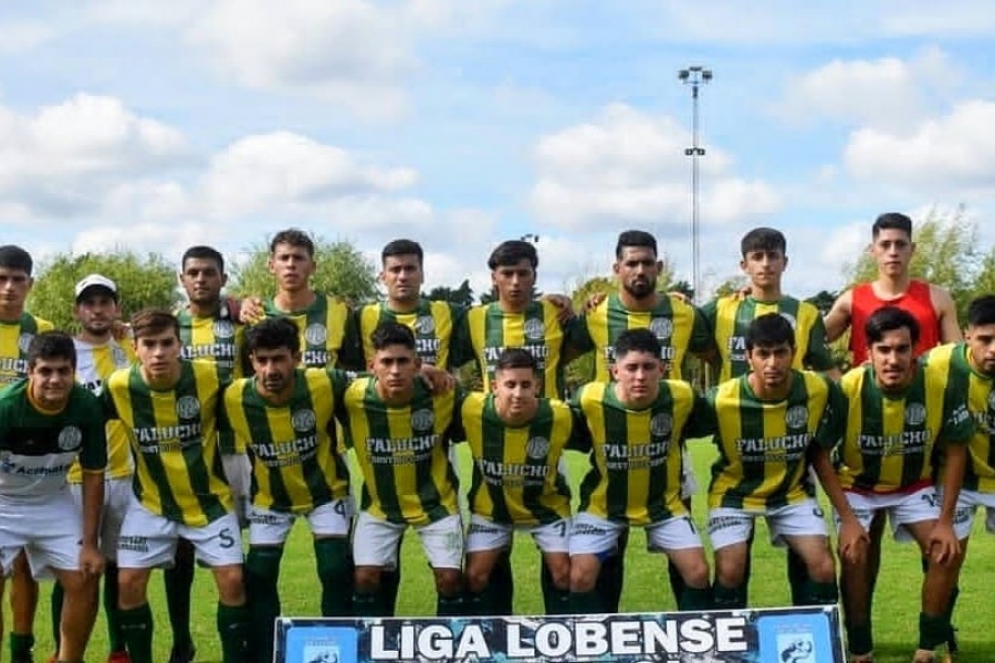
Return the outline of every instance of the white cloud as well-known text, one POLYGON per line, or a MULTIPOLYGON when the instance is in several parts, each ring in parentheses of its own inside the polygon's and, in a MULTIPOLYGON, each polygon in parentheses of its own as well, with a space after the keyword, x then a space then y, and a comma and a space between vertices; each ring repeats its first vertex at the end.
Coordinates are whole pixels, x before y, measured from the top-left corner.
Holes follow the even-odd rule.
POLYGON ((19 54, 33 49, 49 41, 55 36, 56 32, 52 26, 38 21, 11 21, 0 23, 0 31, 4 37, 0 41, 0 54, 19 54))

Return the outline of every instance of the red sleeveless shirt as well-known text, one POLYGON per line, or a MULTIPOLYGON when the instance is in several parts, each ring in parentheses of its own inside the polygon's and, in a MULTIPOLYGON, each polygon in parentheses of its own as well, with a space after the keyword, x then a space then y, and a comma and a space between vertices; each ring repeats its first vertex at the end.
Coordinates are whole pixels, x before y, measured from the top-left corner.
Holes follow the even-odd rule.
POLYGON ((940 344, 941 338, 939 320, 932 303, 929 284, 919 280, 912 280, 906 292, 895 299, 883 300, 876 296, 871 283, 865 283, 855 286, 852 291, 849 347, 852 354, 854 367, 867 361, 867 342, 864 329, 866 321, 871 314, 878 309, 888 305, 895 306, 911 313, 920 324, 920 338, 914 349, 916 356, 940 344))

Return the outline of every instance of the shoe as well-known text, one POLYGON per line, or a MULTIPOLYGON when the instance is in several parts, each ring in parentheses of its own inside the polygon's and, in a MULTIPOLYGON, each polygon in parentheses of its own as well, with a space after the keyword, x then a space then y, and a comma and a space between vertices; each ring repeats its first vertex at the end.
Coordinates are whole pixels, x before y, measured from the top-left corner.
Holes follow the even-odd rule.
POLYGON ((107 663, 131 663, 130 655, 124 650, 112 652, 107 659, 107 663))
POLYGON ((912 663, 940 663, 933 651, 921 649, 917 649, 912 659, 912 663))
POLYGON ((178 648, 174 646, 171 651, 168 663, 192 663, 195 656, 196 650, 192 645, 184 648, 178 648))

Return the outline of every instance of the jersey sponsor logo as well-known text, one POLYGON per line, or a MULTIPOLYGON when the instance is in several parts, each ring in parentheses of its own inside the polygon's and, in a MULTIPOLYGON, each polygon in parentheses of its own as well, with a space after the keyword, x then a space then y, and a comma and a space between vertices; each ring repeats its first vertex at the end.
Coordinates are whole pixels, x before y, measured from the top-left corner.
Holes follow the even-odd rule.
POLYGON ((907 425, 914 426, 919 426, 926 420, 926 410, 923 404, 919 403, 907 403, 905 409, 904 417, 907 425))
POLYGON ((570 535, 573 536, 592 536, 599 537, 606 536, 612 533, 612 530, 585 523, 574 523, 571 528, 570 535))
POLYGON ((433 430, 435 418, 433 411, 428 408, 414 411, 411 416, 411 425, 413 430, 421 432, 433 430))
POLYGON ((469 528, 468 534, 472 535, 475 534, 503 534, 505 530, 495 526, 483 524, 476 521, 472 521, 469 528))
POLYGON ((715 516, 708 519, 707 526, 707 530, 710 535, 721 530, 735 527, 739 527, 750 521, 750 517, 744 515, 743 517, 733 516, 715 516))
POLYGON ((181 396, 177 401, 175 407, 177 415, 181 419, 194 419, 200 414, 200 402, 195 396, 181 396))
POLYGON ((29 333, 22 333, 18 339, 18 346, 21 352, 26 353, 28 352, 30 344, 34 337, 34 335, 29 333))
POLYGON ((545 337, 546 331, 544 322, 542 320, 534 319, 528 319, 524 325, 524 333, 526 338, 533 341, 541 340, 545 337))
POLYGON ((317 346, 324 345, 327 339, 327 329, 323 324, 317 323, 312 323, 305 328, 304 335, 305 339, 308 344, 317 346))
POLYGON ((222 339, 227 340, 233 338, 235 334, 235 326, 228 320, 218 320, 213 323, 212 329, 214 336, 218 339, 222 339))
POLYGON ((526 446, 526 453, 529 458, 536 459, 544 458, 548 454, 550 447, 550 442, 547 438, 540 436, 536 436, 529 439, 526 446))
POLYGON ((316 416, 313 410, 309 409, 301 409, 292 413, 291 418, 291 423, 295 431, 302 432, 310 431, 315 427, 316 421, 316 416))
POLYGON ((120 536, 118 540, 118 550, 124 550, 145 553, 149 552, 149 545, 147 537, 139 535, 134 535, 130 536, 120 536))
POLYGON ((663 340, 670 338, 673 332, 673 323, 671 319, 659 317, 657 318, 653 318, 649 327, 652 332, 656 335, 658 339, 663 340))
POLYGON ((67 426, 60 431, 57 442, 60 449, 64 451, 71 451, 78 448, 81 444, 83 436, 81 430, 75 426, 67 426))
POLYGON ((793 429, 802 428, 806 426, 808 420, 809 414, 806 406, 799 405, 788 408, 785 414, 785 421, 788 427, 793 429))
POLYGON ((656 437, 665 437, 669 436, 672 430, 672 417, 668 414, 664 413, 660 413, 652 417, 650 424, 650 430, 652 435, 656 437))
POLYGON ((429 335, 434 333, 435 329, 435 320, 430 316, 424 315, 417 318, 414 324, 414 329, 417 334, 424 335, 429 335))
POLYGON ((797 319, 792 314, 785 312, 779 312, 780 316, 783 318, 791 325, 792 329, 797 329, 797 319))

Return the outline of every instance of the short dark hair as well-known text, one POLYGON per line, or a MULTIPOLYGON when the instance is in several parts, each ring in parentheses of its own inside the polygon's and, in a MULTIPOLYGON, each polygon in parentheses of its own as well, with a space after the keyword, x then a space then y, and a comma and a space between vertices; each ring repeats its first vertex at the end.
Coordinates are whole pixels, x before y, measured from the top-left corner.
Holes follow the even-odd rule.
POLYGON ((286 244, 291 246, 304 248, 308 253, 309 257, 313 259, 315 254, 315 245, 311 236, 304 231, 296 228, 290 228, 278 232, 273 237, 270 243, 270 255, 274 254, 279 244, 286 244))
POLYGON ((29 253, 24 249, 16 245, 4 245, 0 247, 0 267, 10 269, 24 271, 30 278, 33 268, 33 261, 29 253))
POLYGON ((495 365, 495 371, 499 371, 507 369, 525 368, 530 369, 534 372, 538 372, 538 364, 533 354, 527 350, 520 348, 506 348, 499 356, 495 365))
POLYGON ((621 259, 624 249, 632 247, 648 248, 652 250, 655 256, 659 253, 656 240, 654 236, 646 231, 638 230, 628 230, 620 233, 618 237, 615 251, 616 259, 621 259))
POLYGON ((204 245, 196 245, 187 249, 183 254, 181 261, 181 269, 185 269, 186 264, 189 259, 194 259, 211 260, 215 261, 220 272, 224 273, 224 259, 222 254, 217 250, 212 247, 204 245))
POLYGON ((29 344, 27 352, 29 369, 33 368, 39 360, 64 359, 68 360, 75 371, 77 357, 74 342, 72 336, 59 330, 50 330, 34 335, 29 344))
POLYGON ((868 346, 874 343, 880 342, 883 338, 884 333, 905 328, 909 330, 913 346, 917 344, 920 337, 920 324, 911 313, 898 307, 889 305, 879 308, 870 315, 866 321, 864 327, 865 335, 868 346))
POLYGON ((877 217, 872 226, 872 237, 876 238, 882 230, 893 229, 903 231, 912 239, 912 220, 907 215, 896 212, 889 212, 881 214, 877 217))
POLYGON ((768 227, 759 227, 751 230, 744 235, 741 241, 741 252, 744 258, 749 252, 762 251, 779 250, 782 254, 786 252, 786 239, 782 232, 768 227))
POLYGON ((747 330, 745 341, 747 352, 752 351, 756 347, 772 347, 787 344, 792 348, 796 348, 796 341, 794 328, 787 318, 778 313, 768 313, 757 317, 752 320, 747 330))
POLYGON ((286 348, 290 350, 292 354, 297 354, 300 350, 300 337, 297 325, 287 317, 280 316, 268 318, 250 327, 246 333, 246 352, 250 354, 258 349, 273 350, 286 348))
POLYGON ((516 264, 522 260, 528 260, 534 271, 537 268, 539 263, 538 256, 535 246, 530 242, 523 240, 509 240, 502 243, 492 251, 487 263, 490 270, 494 270, 501 266, 511 266, 516 264))
POLYGON ((967 321, 969 326, 979 326, 995 324, 995 294, 986 294, 974 298, 969 304, 967 312, 967 321))
POLYGON ((168 309, 156 307, 141 309, 133 315, 130 321, 133 335, 136 340, 146 336, 153 335, 172 330, 176 337, 180 338, 179 323, 175 315, 168 309))
POLYGON ((423 266, 424 254, 423 250, 418 242, 407 239, 397 239, 386 244, 383 248, 381 254, 381 262, 383 265, 388 257, 407 255, 414 255, 417 257, 419 266, 423 266))
POLYGON ((615 357, 617 361, 631 352, 644 352, 652 355, 658 359, 661 355, 661 344, 656 334, 647 328, 637 328, 623 331, 617 338, 614 344, 615 357))
POLYGON ((401 345, 413 351, 416 347, 414 334, 410 328, 402 324, 395 322, 383 322, 378 325, 371 334, 371 341, 374 351, 380 351, 392 345, 401 345))

